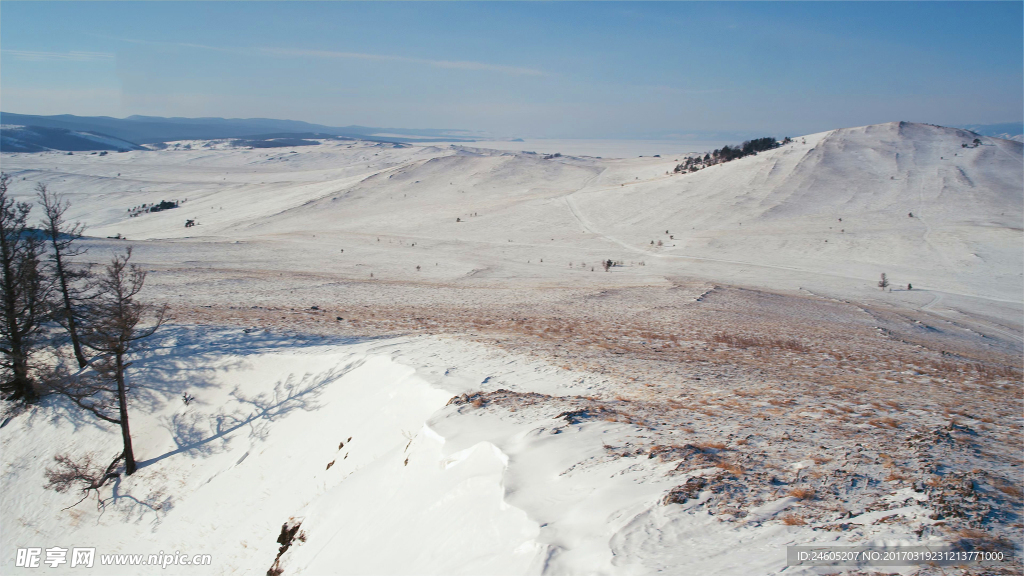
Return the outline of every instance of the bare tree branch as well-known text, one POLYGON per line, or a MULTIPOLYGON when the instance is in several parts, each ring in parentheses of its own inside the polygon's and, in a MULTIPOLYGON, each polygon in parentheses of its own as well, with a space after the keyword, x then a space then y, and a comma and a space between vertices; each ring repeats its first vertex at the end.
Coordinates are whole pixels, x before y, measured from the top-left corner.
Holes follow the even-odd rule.
POLYGON ((96 491, 98 507, 103 502, 99 497, 99 489, 110 480, 121 476, 114 471, 118 464, 124 457, 123 453, 115 458, 104 470, 99 469, 93 462, 93 455, 87 454, 76 460, 67 454, 56 455, 54 459, 57 464, 54 468, 47 468, 45 472, 47 479, 45 488, 54 490, 60 493, 64 493, 74 488, 78 488, 82 494, 82 498, 64 510, 74 507, 86 499, 92 491, 96 491))

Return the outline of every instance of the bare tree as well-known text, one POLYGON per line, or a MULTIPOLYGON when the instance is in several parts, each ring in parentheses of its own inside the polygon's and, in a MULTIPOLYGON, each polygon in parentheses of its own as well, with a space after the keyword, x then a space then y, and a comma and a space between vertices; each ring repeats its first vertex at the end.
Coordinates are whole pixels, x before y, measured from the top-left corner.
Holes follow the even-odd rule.
POLYGON ((130 246, 123 254, 116 254, 97 279, 98 296, 90 309, 90 318, 82 335, 84 344, 102 355, 91 364, 95 371, 95 380, 82 379, 73 394, 67 394, 79 405, 106 421, 119 424, 123 437, 126 474, 130 475, 136 471, 136 465, 132 448, 128 412, 128 386, 125 376, 126 371, 131 365, 129 354, 137 348, 138 341, 150 336, 164 323, 167 305, 159 307, 139 302, 135 298, 143 288, 146 272, 138 266, 129 262, 133 251, 130 246), (112 416, 112 393, 116 393, 117 417, 112 416))
POLYGON ((84 368, 88 363, 84 353, 78 332, 79 316, 78 310, 83 294, 80 284, 90 276, 88 270, 74 267, 70 259, 85 253, 86 249, 74 246, 74 242, 82 237, 84 225, 78 222, 70 225, 63 217, 70 205, 66 199, 49 191, 44 184, 39 183, 36 188, 38 198, 45 211, 43 226, 51 248, 50 258, 53 263, 55 280, 60 291, 61 301, 56 308, 54 318, 60 322, 69 334, 75 357, 80 368, 84 368))
POLYGON ((0 173, 0 267, 2 274, 0 281, 0 348, 4 356, 2 366, 5 381, 0 385, 0 390, 10 394, 9 399, 21 399, 32 403, 37 397, 31 375, 31 357, 43 344, 41 331, 48 316, 48 300, 51 284, 42 272, 41 258, 43 251, 41 237, 28 227, 27 222, 32 205, 24 202, 15 203, 8 195, 9 175, 0 173))
MULTIPOLYGON (((91 491, 96 491, 99 500, 99 490, 106 482, 119 476, 115 469, 122 458, 123 454, 116 457, 104 470, 93 464, 93 456, 89 453, 77 461, 67 454, 63 454, 53 457, 57 467, 46 469, 47 484, 43 487, 52 489, 60 493, 64 493, 77 486, 83 497, 75 503, 65 509, 72 508, 86 499, 91 491)), ((102 506, 102 502, 98 502, 98 506, 102 506)))

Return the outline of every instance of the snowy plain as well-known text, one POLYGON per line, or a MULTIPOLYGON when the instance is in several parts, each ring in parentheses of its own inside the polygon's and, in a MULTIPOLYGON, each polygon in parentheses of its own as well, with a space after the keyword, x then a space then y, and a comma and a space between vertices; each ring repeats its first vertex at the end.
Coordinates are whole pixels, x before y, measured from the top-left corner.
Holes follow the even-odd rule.
MULTIPOLYGON (((0 568, 13 574, 16 547, 96 545, 99 553, 210 552, 214 565, 170 568, 165 573, 207 574, 263 573, 275 563, 282 523, 301 522, 302 538, 279 559, 285 574, 729 574, 830 573, 784 566, 787 544, 948 542, 930 501, 946 494, 886 466, 889 479, 836 488, 829 478, 858 471, 859 461, 892 461, 890 445, 956 421, 993 434, 985 455, 949 458, 1020 481, 1019 456, 1005 455, 1021 431, 1019 376, 1024 286, 1022 145, 990 137, 974 148, 970 132, 919 124, 892 123, 804 136, 780 148, 687 175, 672 172, 683 156, 631 158, 555 157, 456 145, 399 146, 364 142, 330 142, 292 149, 241 149, 224 142, 191 141, 163 150, 99 154, 3 154, 16 197, 29 198, 37 181, 71 199, 71 218, 87 223, 91 261, 131 243, 150 274, 146 297, 171 304, 177 318, 139 358, 131 376, 139 391, 131 412, 141 470, 104 492, 105 508, 91 499, 65 511, 78 497, 43 490, 43 471, 58 451, 115 456, 120 436, 52 398, 7 420, 0 433, 4 463, 0 568), (1003 375, 937 376, 950 354, 1003 375), (950 415, 955 398, 969 388, 995 412, 950 415), (845 378, 872 382, 870 400, 836 400, 845 378), (708 482, 682 502, 665 498, 694 477, 708 482), (133 207, 176 200, 180 208, 131 216, 133 207), (936 406, 914 405, 913 391, 938 387, 936 406), (824 369, 840 387, 825 393, 809 371, 824 369), (750 500, 729 493, 737 475, 748 477, 750 500), (810 471, 819 496, 793 497, 808 481, 810 471), (837 435, 805 425, 836 419, 837 435), (875 284, 884 271, 897 289, 883 292, 875 284), (813 347, 851 345, 832 358, 813 347), (776 462, 759 469, 748 447, 776 462), (640 322, 647 332, 614 332, 640 322)), ((1020 535, 1019 518, 999 517, 997 536, 1020 535)), ((973 480, 983 493, 1002 494, 996 476, 973 480)), ((122 565, 108 573, 154 573, 122 565)))

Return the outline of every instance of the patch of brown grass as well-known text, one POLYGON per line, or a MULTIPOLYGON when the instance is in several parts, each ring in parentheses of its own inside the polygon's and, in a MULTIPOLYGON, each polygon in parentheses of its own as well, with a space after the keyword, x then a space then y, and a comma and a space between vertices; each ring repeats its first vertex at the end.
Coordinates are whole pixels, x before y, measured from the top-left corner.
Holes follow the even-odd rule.
POLYGON ((719 442, 702 442, 694 445, 698 448, 705 451, 709 449, 720 450, 726 450, 727 448, 726 444, 719 442))
POLYGON ((974 539, 981 539, 989 537, 988 533, 982 530, 970 528, 965 528, 957 532, 957 535, 963 538, 974 539))
POLYGON ((815 491, 810 488, 795 488, 789 492, 790 496, 797 498, 801 500, 809 500, 815 498, 815 491))
POLYGON ((735 348, 771 348, 801 353, 805 353, 811 350, 799 341, 779 339, 764 337, 753 337, 740 335, 721 333, 716 333, 711 337, 711 341, 716 343, 725 344, 735 348))
POLYGON ((899 428, 900 422, 890 417, 884 417, 882 418, 876 418, 868 420, 868 424, 881 428, 886 427, 896 429, 894 428, 899 428))
POLYGON ((1024 491, 1018 486, 1010 484, 1000 483, 996 483, 995 488, 1000 491, 1007 495, 1019 500, 1024 496, 1024 491))
POLYGON ((715 466, 730 473, 738 476, 744 474, 745 470, 739 464, 728 462, 717 462, 715 466))
POLYGON ((885 481, 905 481, 911 478, 895 469, 889 471, 889 474, 885 477, 885 481))
POLYGON ((783 524, 791 526, 800 525, 806 525, 807 523, 803 517, 792 514, 787 514, 781 518, 783 524))

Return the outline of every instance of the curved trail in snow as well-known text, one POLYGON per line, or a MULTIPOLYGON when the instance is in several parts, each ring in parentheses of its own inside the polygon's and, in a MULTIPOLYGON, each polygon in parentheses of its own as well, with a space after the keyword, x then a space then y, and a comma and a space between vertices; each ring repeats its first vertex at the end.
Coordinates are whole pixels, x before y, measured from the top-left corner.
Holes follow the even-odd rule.
POLYGON ((790 266, 762 264, 733 260, 707 257, 687 256, 672 254, 658 254, 633 245, 596 229, 593 224, 586 219, 572 197, 576 191, 565 196, 564 198, 573 216, 585 231, 597 235, 634 252, 658 258, 723 263, 779 270, 787 270, 805 273, 830 276, 852 280, 864 280, 860 278, 830 273, 814 271, 790 266))
MULTIPOLYGON (((956 325, 964 324, 964 320, 956 318, 946 313, 933 309, 934 306, 942 301, 944 297, 943 293, 939 291, 932 291, 937 293, 935 293, 933 300, 922 306, 920 310, 942 317, 950 321, 956 325)), ((974 324, 982 324, 988 330, 994 332, 1017 342, 1024 342, 1024 336, 1008 331, 1001 327, 996 327, 990 322, 982 322, 972 319, 974 324)))
MULTIPOLYGON (((673 254, 659 254, 633 245, 600 230, 588 220, 573 198, 574 195, 585 190, 585 186, 568 194, 563 197, 571 213, 583 230, 601 237, 633 252, 658 258, 730 264, 776 270, 786 270, 814 275, 860 281, 865 281, 859 277, 789 266, 757 263, 719 258, 694 256, 688 256, 673 254)), ((928 289, 929 291, 980 299, 995 302, 1018 304, 1018 300, 1003 299, 948 290, 928 289)), ((609 187, 596 189, 591 191, 611 190, 616 187, 609 187)), ((1015 339, 1022 340, 1019 336, 1011 336, 1015 339)))

